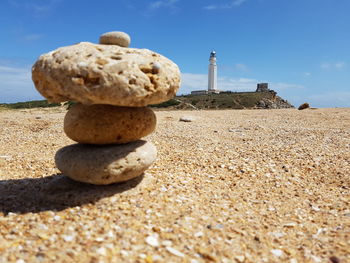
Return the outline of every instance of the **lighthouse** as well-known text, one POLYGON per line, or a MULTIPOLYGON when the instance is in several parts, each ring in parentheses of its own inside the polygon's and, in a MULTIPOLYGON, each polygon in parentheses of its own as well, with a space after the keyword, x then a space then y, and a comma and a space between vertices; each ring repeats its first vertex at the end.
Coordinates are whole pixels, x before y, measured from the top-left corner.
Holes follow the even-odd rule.
POLYGON ((216 93, 217 91, 217 73, 216 56, 216 52, 214 51, 213 50, 210 54, 209 62, 208 79, 208 92, 211 93, 216 93))

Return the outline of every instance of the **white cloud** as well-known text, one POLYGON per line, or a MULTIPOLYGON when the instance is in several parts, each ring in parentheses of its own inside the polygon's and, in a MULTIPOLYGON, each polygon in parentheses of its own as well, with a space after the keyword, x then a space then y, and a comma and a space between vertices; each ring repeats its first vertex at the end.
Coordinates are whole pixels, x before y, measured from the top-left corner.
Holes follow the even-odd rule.
POLYGON ((237 63, 239 64, 235 64, 235 69, 241 71, 247 71, 248 69, 248 68, 245 64, 241 63, 237 63))
MULTIPOLYGON (((219 90, 230 91, 255 91, 256 89, 257 83, 263 82, 265 81, 259 81, 255 79, 243 78, 219 77, 217 84, 219 90)), ((197 90, 207 90, 208 77, 206 74, 202 74, 182 73, 182 82, 180 90, 179 89, 178 94, 188 94, 192 91, 197 90)), ((276 82, 278 83, 271 82, 269 84, 269 88, 274 90, 278 92, 280 91, 300 89, 305 88, 301 85, 284 83, 276 82)))
POLYGON ((350 92, 346 91, 342 91, 344 92, 333 92, 311 95, 305 98, 305 101, 309 102, 311 106, 316 107, 350 107, 350 92))
POLYGON ((329 69, 331 66, 331 64, 327 63, 323 63, 319 66, 323 69, 329 69))
POLYGON ((233 7, 234 6, 238 6, 242 4, 248 0, 236 0, 232 2, 233 7))
POLYGON ((325 62, 321 63, 320 67, 322 68, 320 69, 328 70, 335 69, 339 70, 344 68, 345 66, 346 68, 346 63, 344 62, 340 62, 332 63, 328 62, 325 62))
POLYGON ((42 34, 28 34, 30 35, 26 35, 22 38, 26 41, 35 41, 40 39, 43 38, 44 35, 42 34))
POLYGON ((304 89, 304 86, 296 84, 285 83, 277 82, 278 83, 271 82, 273 83, 269 83, 269 89, 271 89, 277 91, 294 90, 298 89, 296 90, 304 89))
POLYGON ((219 7, 216 5, 211 5, 203 7, 203 9, 210 10, 216 9, 219 7))
POLYGON ((175 3, 179 1, 177 0, 158 0, 160 1, 156 1, 149 4, 149 9, 154 10, 161 8, 171 8, 171 9, 175 8, 175 3))
POLYGON ((0 65, 0 81, 1 85, 5 87, 9 85, 12 86, 15 84, 20 86, 24 86, 28 84, 31 80, 31 76, 30 69, 28 68, 19 68, 7 66, 0 65))
POLYGON ((311 73, 309 72, 304 72, 304 76, 307 77, 311 76, 311 73))
POLYGON ((221 9, 229 9, 240 6, 241 5, 247 1, 248 0, 233 0, 235 1, 231 1, 225 4, 217 5, 209 5, 204 7, 204 9, 208 10, 221 9))
POLYGON ((31 79, 31 70, 29 66, 24 66, 18 67, 5 64, 0 62, 0 103, 14 102, 21 101, 36 99, 43 99, 35 89, 31 79))
POLYGON ((180 85, 189 89, 189 90, 202 89, 207 89, 208 77, 206 74, 198 74, 186 73, 182 73, 182 85, 180 85))
POLYGON ((8 1, 13 7, 18 8, 23 8, 29 10, 31 14, 32 14, 37 17, 47 16, 51 10, 52 10, 57 7, 58 4, 64 0, 39 0, 31 2, 26 0, 8 0, 8 1))
POLYGON ((334 67, 335 65, 335 68, 340 69, 344 68, 346 65, 346 63, 344 62, 337 62, 339 63, 335 63, 334 67))
POLYGON ((257 82, 255 79, 239 78, 220 77, 219 79, 218 77, 218 89, 222 90, 233 91, 252 91, 256 90, 256 86, 257 82))

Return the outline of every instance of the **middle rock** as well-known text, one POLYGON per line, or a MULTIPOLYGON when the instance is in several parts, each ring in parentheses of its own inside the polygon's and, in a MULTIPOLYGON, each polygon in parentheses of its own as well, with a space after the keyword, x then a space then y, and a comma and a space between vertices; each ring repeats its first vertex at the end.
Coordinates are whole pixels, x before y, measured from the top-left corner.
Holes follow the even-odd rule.
POLYGON ((69 138, 79 143, 98 144, 102 144, 125 143, 134 141, 148 135, 154 131, 156 124, 156 117, 154 113, 150 108, 144 107, 121 107, 109 105, 90 105, 76 104, 70 108, 65 117, 64 122, 64 131, 69 138))

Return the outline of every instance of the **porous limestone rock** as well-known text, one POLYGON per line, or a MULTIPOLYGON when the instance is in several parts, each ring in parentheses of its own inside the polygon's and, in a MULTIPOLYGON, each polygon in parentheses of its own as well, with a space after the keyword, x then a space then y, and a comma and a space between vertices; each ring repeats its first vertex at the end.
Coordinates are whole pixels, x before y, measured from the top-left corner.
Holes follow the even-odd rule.
POLYGON ((108 104, 118 106, 124 106, 139 107, 163 102, 168 100, 174 96, 180 85, 180 72, 178 66, 170 60, 161 55, 146 49, 123 48, 116 45, 108 45, 94 44, 87 42, 83 42, 78 44, 57 49, 41 56, 32 68, 32 78, 38 91, 51 102, 75 101, 84 104, 108 104))
POLYGON ((152 163, 156 158, 157 151, 155 147, 152 143, 140 140, 129 143, 120 145, 106 145, 102 146, 85 144, 73 144, 60 149, 55 156, 55 162, 58 169, 65 175, 77 181, 99 185, 103 185, 125 181, 141 175, 152 163))
POLYGON ((101 35, 99 41, 100 44, 115 45, 117 45, 123 47, 128 47, 130 44, 131 40, 129 35, 123 32, 115 31, 111 31, 113 32, 108 32, 101 35))
POLYGON ((76 104, 70 108, 65 117, 64 122, 64 130, 67 136, 74 141, 82 143, 97 144, 125 143, 137 140, 153 132, 156 125, 156 117, 154 113, 150 108, 144 107, 123 107, 99 104, 91 105, 76 104))

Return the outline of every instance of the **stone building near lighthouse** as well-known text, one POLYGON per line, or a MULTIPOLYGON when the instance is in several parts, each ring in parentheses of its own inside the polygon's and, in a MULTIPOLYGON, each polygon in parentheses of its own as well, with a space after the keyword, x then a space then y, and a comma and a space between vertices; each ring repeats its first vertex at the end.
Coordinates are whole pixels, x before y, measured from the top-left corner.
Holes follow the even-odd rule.
POLYGON ((258 83, 257 86, 256 92, 266 92, 270 91, 268 87, 268 83, 258 83))

